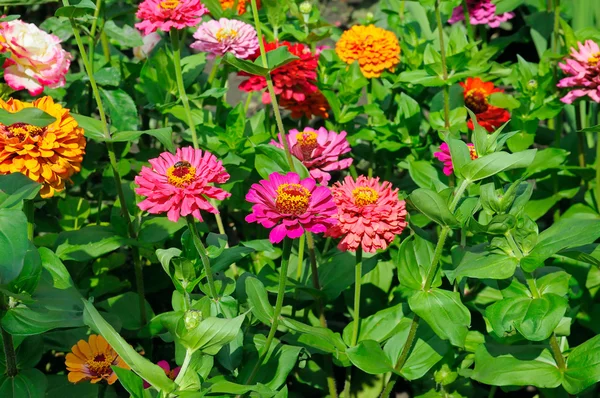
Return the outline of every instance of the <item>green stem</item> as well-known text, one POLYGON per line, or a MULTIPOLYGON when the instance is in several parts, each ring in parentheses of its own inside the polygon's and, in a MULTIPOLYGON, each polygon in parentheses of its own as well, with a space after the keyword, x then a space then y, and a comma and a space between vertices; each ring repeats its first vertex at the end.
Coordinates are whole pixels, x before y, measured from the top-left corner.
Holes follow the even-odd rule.
POLYGON ((475 36, 474 32, 473 27, 470 21, 470 16, 466 0, 462 0, 462 4, 464 17, 465 24, 466 26, 469 39, 470 43, 475 41, 475 36))
POLYGON ((171 41, 174 59, 175 74, 179 93, 184 109, 192 137, 193 147, 198 150, 199 146, 198 139, 196 132, 196 127, 192 115, 188 97, 184 85, 181 64, 181 52, 179 36, 179 32, 176 28, 172 28, 170 32, 171 41))
POLYGON ((0 328, 2 336, 3 342, 3 346, 5 355, 6 369, 6 375, 10 377, 15 377, 18 373, 16 357, 13 341, 12 335, 6 332, 4 328, 0 328))
POLYGON ((179 373, 175 380, 174 379, 175 384, 179 385, 185 376, 191 362, 192 357, 194 352, 187 348, 184 360, 179 373))
POLYGON ((560 347, 556 338, 556 334, 554 333, 553 333, 549 340, 550 346, 555 360, 560 370, 562 370, 566 369, 566 365, 564 357, 562 354, 560 347))
POLYGON ((470 184, 472 182, 468 180, 463 180, 459 186, 454 194, 454 198, 449 207, 450 211, 453 212, 456 208, 458 204, 464 193, 470 184))
POLYGON ((488 398, 494 398, 495 394, 497 390, 497 386, 492 386, 488 395, 488 398))
POLYGON ((24 200, 23 210, 26 216, 27 220, 27 233, 29 241, 33 241, 35 224, 34 221, 34 211, 35 209, 33 200, 24 200))
POLYGON ((106 60, 109 65, 111 62, 111 56, 109 43, 108 38, 105 31, 103 29, 100 36, 103 53, 104 56, 106 60))
POLYGON ((440 49, 442 68, 442 78, 444 81, 444 87, 443 91, 444 99, 444 114, 445 128, 448 129, 450 128, 450 115, 449 86, 447 85, 448 75, 446 60, 446 51, 444 41, 443 28, 440 8, 441 0, 437 0, 435 10, 436 20, 438 28, 440 49))
POLYGON ((88 51, 90 60, 89 61, 93 69, 94 55, 96 43, 96 32, 99 15, 102 4, 102 0, 97 0, 96 2, 91 29, 90 31, 88 51))
POLYGON ((209 289, 211 296, 212 300, 218 300, 218 295, 214 283, 214 279, 209 259, 206 253, 206 249, 200 238, 193 216, 189 215, 186 218, 189 230, 195 247, 199 255, 203 265, 208 282, 209 289))
MULTIPOLYGON (((250 375, 244 384, 248 385, 252 382, 268 353, 277 329, 284 299, 287 280, 287 274, 290 254, 292 247, 292 242, 289 238, 285 238, 283 244, 283 252, 281 260, 281 264, 279 284, 275 308, 274 310, 273 317, 269 333, 261 353, 250 375)), ((255 0, 252 0, 254 5, 255 0)))
MULTIPOLYGON (((576 116, 576 124, 579 123, 579 128, 577 132, 578 144, 578 155, 579 167, 584 168, 586 167, 585 154, 586 149, 585 136, 585 132, 579 131, 586 127, 586 110, 585 106, 586 104, 583 100, 577 105, 575 106, 576 116)), ((583 185, 583 179, 582 182, 583 185)))
POLYGON ((596 162, 595 166, 596 170, 596 176, 595 180, 596 180, 595 188, 596 206, 600 213, 600 135, 597 135, 596 140, 596 162))
POLYGON ((428 272, 425 283, 422 290, 425 291, 429 291, 430 289, 438 269, 438 264, 441 257, 444 245, 450 231, 450 228, 445 226, 442 230, 438 239, 438 242, 435 249, 434 254, 431 265, 428 272))
MULTIPOLYGON (((298 246, 298 258, 296 270, 296 280, 299 281, 301 280, 303 274, 304 252, 305 246, 306 234, 300 235, 298 246)), ((296 314, 296 306, 292 306, 292 318, 294 318, 296 314)), ((297 289, 294 293, 294 301, 298 300, 297 299, 298 292, 297 289)))
MULTIPOLYGON (((358 339, 360 327, 360 304, 362 281, 362 246, 359 246, 356 251, 355 280, 354 300, 353 315, 353 324, 350 347, 356 346, 358 339)), ((350 398, 351 388, 351 379, 352 367, 347 370, 346 382, 343 393, 346 398, 350 398)))
POLYGON ((251 103, 253 95, 253 93, 252 91, 248 93, 244 106, 244 114, 247 115, 249 107, 251 103))

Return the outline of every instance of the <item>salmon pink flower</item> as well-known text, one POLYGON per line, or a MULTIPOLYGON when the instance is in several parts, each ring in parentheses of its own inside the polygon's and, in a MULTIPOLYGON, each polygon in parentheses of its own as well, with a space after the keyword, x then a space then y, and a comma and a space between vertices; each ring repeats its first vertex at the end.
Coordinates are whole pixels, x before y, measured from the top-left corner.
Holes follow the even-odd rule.
POLYGON ((573 47, 571 50, 571 55, 573 59, 565 59, 565 63, 559 64, 559 66, 568 77, 561 79, 557 86, 561 88, 571 88, 571 91, 560 100, 563 102, 569 104, 573 103, 578 98, 587 96, 596 102, 600 102, 600 48, 596 42, 589 40, 583 44, 578 42, 579 51, 573 47))
MULTIPOLYGON (((514 18, 515 14, 511 12, 504 13, 499 15, 496 14, 496 5, 490 0, 467 0, 467 7, 470 19, 470 23, 473 25, 487 25, 492 28, 496 28, 500 26, 500 24, 514 18)), ((451 18, 447 21, 451 24, 464 20, 464 10, 462 4, 454 9, 451 18)))
MULTIPOLYGON (((453 165, 449 148, 446 142, 440 145, 439 151, 434 153, 434 157, 444 164, 443 171, 445 175, 450 176, 453 172, 453 165)), ((479 158, 475 150, 474 144, 468 142, 467 146, 469 147, 470 155, 472 160, 479 158)))
MULTIPOLYGON (((340 159, 340 156, 351 151, 351 149, 346 138, 347 133, 343 131, 339 134, 333 131, 329 131, 323 127, 317 130, 308 127, 300 131, 294 129, 286 136, 291 153, 303 163, 310 172, 310 176, 316 180, 319 184, 327 185, 331 178, 329 172, 346 169, 352 164, 352 158, 340 159)), ((278 134, 279 141, 271 141, 271 144, 280 148, 284 148, 281 135, 278 134)))
POLYGON ((204 23, 200 25, 194 35, 195 41, 190 47, 199 51, 208 52, 212 54, 221 56, 229 52, 238 58, 245 59, 255 54, 259 47, 257 34, 254 28, 250 25, 241 21, 222 18, 217 21, 213 20, 204 23))
POLYGON ((208 9, 198 0, 144 0, 139 6, 136 15, 142 22, 135 24, 136 28, 142 31, 145 36, 157 30, 168 32, 173 28, 180 30, 185 28, 195 26, 201 22, 200 17, 208 13, 208 9))
POLYGON ((269 238, 272 243, 281 242, 286 236, 293 239, 298 238, 303 234, 305 230, 315 233, 321 233, 333 227, 335 223, 336 207, 332 199, 331 193, 327 187, 317 186, 315 180, 311 178, 301 179, 297 173, 290 173, 283 175, 276 172, 271 174, 267 180, 261 180, 258 184, 253 184, 246 197, 247 201, 254 204, 252 208, 252 213, 245 218, 246 222, 256 222, 268 229, 272 228, 269 238))
POLYGON ((396 235, 401 234, 407 224, 405 202, 398 199, 398 189, 393 189, 389 182, 380 183, 378 178, 370 178, 360 175, 355 182, 351 176, 347 176, 342 182, 335 183, 332 187, 332 194, 338 210, 336 217, 339 222, 335 227, 328 231, 328 235, 335 237, 343 237, 338 246, 341 251, 356 251, 360 246, 366 252, 375 252, 379 249, 385 249, 392 243, 396 235))
MULTIPOLYGON (((169 362, 165 361, 166 360, 162 360, 158 362, 157 361, 157 365, 162 368, 169 379, 174 380, 176 379, 179 374, 181 367, 177 367, 172 370, 171 370, 169 362)), ((146 389, 150 387, 151 385, 147 382, 144 380, 143 384, 143 388, 146 389)))
POLYGON ((19 20, 0 23, 0 51, 10 53, 4 63, 4 77, 8 85, 15 90, 21 90, 26 89, 32 96, 39 95, 45 87, 55 88, 65 85, 65 77, 70 65, 71 55, 62 49, 59 38, 40 29, 36 25, 27 23, 19 20))
POLYGON ((153 214, 167 213, 169 220, 176 222, 182 216, 193 215, 198 221, 203 221, 200 209, 217 215, 218 210, 210 204, 209 199, 225 200, 231 194, 214 186, 215 183, 221 184, 226 182, 230 177, 221 163, 213 154, 189 147, 177 149, 176 155, 165 151, 157 158, 148 160, 152 167, 143 167, 140 174, 135 178, 135 182, 139 187, 134 191, 139 195, 147 198, 138 204, 141 209, 153 214))
MULTIPOLYGON (((489 132, 493 132, 509 120, 510 120, 510 113, 506 110, 489 104, 488 100, 490 95, 497 92, 503 92, 503 90, 495 87, 493 83, 489 82, 483 82, 479 77, 474 78, 467 78, 466 82, 460 84, 464 90, 464 98, 465 106, 471 110, 476 115, 478 123, 489 132)), ((474 129, 473 121, 469 119, 468 126, 470 129, 474 129)))

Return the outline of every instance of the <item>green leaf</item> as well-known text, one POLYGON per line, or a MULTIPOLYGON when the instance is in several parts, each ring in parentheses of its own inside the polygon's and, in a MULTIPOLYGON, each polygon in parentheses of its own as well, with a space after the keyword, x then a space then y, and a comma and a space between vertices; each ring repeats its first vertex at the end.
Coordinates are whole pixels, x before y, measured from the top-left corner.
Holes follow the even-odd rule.
POLYGON ((89 201, 81 197, 68 196, 64 199, 60 199, 58 202, 58 208, 62 217, 58 222, 61 227, 65 230, 77 230, 84 225, 91 212, 89 201))
POLYGON ((394 372, 394 366, 384 352, 380 346, 379 343, 373 340, 363 340, 358 345, 348 349, 347 353, 350 360, 356 367, 369 374, 380 374, 390 372, 394 372))
POLYGON ((163 217, 149 217, 143 219, 138 236, 138 240, 145 243, 157 243, 165 240, 186 226, 186 221, 182 218, 177 222, 173 222, 163 217))
POLYGON ((458 266, 454 272, 454 277, 459 281, 465 277, 481 279, 507 279, 514 275, 518 262, 516 258, 498 254, 484 252, 482 253, 466 252, 458 266))
POLYGON ((33 200, 37 195, 41 188, 41 184, 37 183, 21 173, 13 173, 5 175, 0 175, 0 208, 11 209, 21 209, 24 200, 33 200))
POLYGON ((496 6, 495 14, 498 15, 508 12, 510 12, 517 8, 524 3, 523 0, 492 0, 492 1, 496 6))
POLYGON ((459 292, 451 292, 441 289, 435 288, 428 291, 420 291, 411 296, 408 301, 410 307, 413 312, 426 321, 436 334, 441 338, 445 340, 449 340, 454 346, 463 347, 471 320, 470 311, 461 303, 459 292))
MULTIPOLYGON (((256 148, 255 167, 258 172, 264 179, 268 179, 269 175, 275 172, 279 172, 283 174, 290 172, 290 169, 288 160, 284 150, 271 145, 258 145, 256 148)), ((293 157, 294 167, 301 178, 309 178, 309 173, 306 168, 297 158, 293 157)))
POLYGON ((458 176, 463 176, 461 171, 463 167, 472 161, 469 148, 466 143, 460 140, 452 139, 448 139, 447 142, 451 155, 452 162, 454 171, 458 176))
MULTIPOLYGON (((402 242, 399 248, 396 264, 398 271, 398 277, 400 284, 414 290, 421 290, 424 286, 433 256, 433 245, 429 242, 415 234, 404 240, 402 242)), ((442 283, 439 272, 431 285, 436 288, 442 283)))
POLYGON ((252 313, 263 323, 266 325, 270 325, 273 319, 274 310, 268 299, 268 294, 262 283, 259 279, 252 277, 248 277, 245 281, 246 293, 248 296, 248 301, 250 304, 252 313))
POLYGON ((228 52, 223 58, 222 61, 229 64, 238 70, 243 71, 252 75, 256 75, 264 77, 268 75, 269 71, 268 69, 258 65, 249 61, 239 59, 235 57, 232 53, 228 52))
POLYGON ((89 0, 81 0, 78 4, 61 7, 57 9, 54 15, 57 17, 78 18, 87 15, 93 15, 96 8, 95 4, 89 0))
POLYGON ((139 377, 133 372, 129 370, 121 368, 117 366, 110 366, 117 375, 118 379, 121 384, 133 398, 144 398, 143 380, 139 377))
POLYGON ((414 206, 422 213, 435 222, 443 226, 456 227, 460 225, 458 221, 450 211, 446 202, 437 192, 423 188, 418 188, 411 193, 409 197, 414 206))
MULTIPOLYGON (((144 326, 141 318, 140 303, 139 296, 133 292, 124 292, 126 293, 111 297, 104 301, 97 303, 96 305, 99 309, 108 311, 106 312, 117 317, 121 320, 123 329, 130 330, 138 330, 144 326)), ((148 319, 151 319, 154 315, 151 306, 145 301, 145 309, 148 319)))
POLYGON ((100 93, 104 102, 107 106, 107 110, 110 116, 112 124, 118 131, 137 130, 139 123, 139 119, 137 111, 137 107, 135 103, 128 93, 120 89, 108 90, 100 87, 100 93))
POLYGON ((56 121, 56 117, 52 116, 40 109, 35 107, 28 108, 25 108, 17 112, 10 112, 0 108, 0 123, 8 126, 15 123, 25 123, 39 127, 44 127, 56 121))
POLYGON ((109 38, 113 40, 117 43, 120 48, 125 49, 137 47, 143 45, 142 37, 139 31, 130 26, 126 24, 121 27, 117 26, 113 20, 109 20, 105 22, 103 30, 109 38))
POLYGON ((25 256, 29 246, 29 242, 27 232, 27 219, 25 215, 21 210, 11 209, 0 209, 0 253, 3 253, 0 257, 0 284, 6 284, 10 282, 18 276, 23 268, 25 256))
POLYGON ((182 345, 192 351, 200 350, 204 353, 210 355, 216 355, 223 346, 234 340, 238 333, 245 318, 244 313, 232 319, 227 319, 212 317, 208 317, 202 320, 199 326, 187 331, 182 318, 177 327, 177 333, 180 338, 182 345))
POLYGON ((174 152, 175 148, 172 137, 172 127, 167 127, 165 128, 156 129, 141 131, 120 131, 112 135, 111 142, 130 142, 136 140, 143 135, 146 134, 157 138, 167 151, 174 152))
POLYGON ((529 167, 528 166, 532 163, 536 153, 536 150, 528 150, 511 154, 504 152, 498 152, 492 153, 474 160, 468 164, 461 170, 464 178, 474 182, 494 175, 506 170, 529 167))
MULTIPOLYGON (((365 340, 373 340, 379 343, 384 342, 398 331, 398 327, 408 309, 405 304, 399 304, 392 307, 384 309, 370 316, 361 319, 358 338, 358 342, 365 340)), ((344 340, 349 346, 354 322, 353 320, 344 328, 343 335, 344 340)))
POLYGON ((43 398, 46 396, 47 380, 45 375, 39 369, 25 369, 20 371, 15 377, 10 377, 6 375, 0 376, 0 396, 4 398, 43 398))
POLYGON ((90 117, 77 114, 71 113, 71 115, 77 122, 79 126, 84 129, 84 135, 86 139, 90 139, 98 142, 102 142, 106 141, 106 137, 104 131, 104 127, 101 121, 90 117))
POLYGON ((438 190, 448 188, 440 179, 437 169, 428 161, 408 161, 408 169, 411 179, 421 188, 425 188, 433 190, 438 190))
POLYGON ((127 243, 127 239, 116 234, 112 227, 91 225, 93 226, 87 226, 76 231, 68 231, 60 233, 56 241, 56 254, 63 260, 73 260, 82 262, 97 258, 117 249, 127 243))
MULTIPOLYGON (((290 53, 287 46, 283 46, 271 51, 266 53, 267 58, 268 70, 272 71, 280 67, 299 59, 300 58, 290 53)), ((255 65, 256 64, 260 63, 259 67, 263 65, 260 57, 255 61, 255 65)))
POLYGON ((519 101, 512 96, 501 92, 492 93, 489 97, 489 103, 494 106, 505 109, 512 110, 520 107, 521 105, 519 101))
POLYGON ((594 384, 600 382, 600 334, 573 349, 567 358, 566 367, 566 371, 564 375, 563 386, 569 394, 576 395, 583 391, 594 384))

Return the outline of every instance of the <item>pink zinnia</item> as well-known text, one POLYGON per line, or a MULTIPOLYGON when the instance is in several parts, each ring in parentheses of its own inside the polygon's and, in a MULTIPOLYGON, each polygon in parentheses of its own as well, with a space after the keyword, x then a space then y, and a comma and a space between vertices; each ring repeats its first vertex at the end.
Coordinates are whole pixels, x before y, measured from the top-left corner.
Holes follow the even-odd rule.
MULTIPOLYGON (((351 149, 346 138, 347 133, 343 131, 339 134, 333 131, 329 131, 322 126, 318 131, 307 127, 301 132, 295 129, 291 130, 287 136, 286 136, 291 153, 303 163, 309 171, 311 176, 320 184, 327 185, 331 178, 329 172, 348 168, 352 164, 353 158, 339 159, 340 156, 351 151, 351 149)), ((280 148, 284 148, 282 139, 280 134, 278 134, 279 142, 271 140, 271 144, 280 148)))
MULTIPOLYGON (((157 362, 157 365, 162 368, 165 373, 169 379, 174 380, 176 379, 179 374, 181 367, 177 367, 172 370, 171 371, 170 365, 167 361, 163 360, 157 362)), ((143 384, 143 388, 146 389, 150 387, 151 385, 147 382, 144 380, 143 384)))
POLYGON ((303 234, 305 230, 315 233, 321 233, 333 227, 335 223, 336 207, 332 199, 331 193, 327 187, 317 186, 315 180, 311 178, 301 179, 297 173, 289 173, 285 175, 277 173, 272 173, 267 180, 262 180, 257 184, 253 184, 246 197, 247 202, 254 203, 251 214, 246 217, 246 222, 256 222, 267 228, 273 228, 270 233, 269 238, 272 243, 277 243, 283 240, 286 236, 293 239, 298 238, 303 234))
MULTIPOLYGON (((509 12, 498 15, 496 15, 496 5, 490 0, 467 0, 467 5, 471 25, 488 25, 492 28, 496 28, 500 26, 501 23, 507 21, 515 16, 513 12, 509 12)), ((454 9, 451 18, 447 21, 451 24, 464 20, 464 10, 462 4, 454 9)))
POLYGON ((573 59, 565 59, 565 64, 559 64, 559 66, 568 77, 564 78, 556 85, 561 88, 573 88, 570 92, 560 100, 563 102, 569 104, 573 103, 577 98, 587 96, 596 102, 600 102, 600 49, 597 43, 589 39, 585 44, 578 42, 579 51, 573 47, 571 50, 571 55, 573 59))
POLYGON ((176 155, 164 151, 158 158, 150 159, 151 168, 143 167, 141 172, 135 179, 135 183, 140 186, 134 192, 147 198, 138 204, 141 209, 153 214, 167 213, 169 220, 176 222, 182 216, 193 215, 197 220, 203 221, 200 210, 204 210, 214 214, 218 213, 217 209, 210 204, 207 198, 223 200, 230 196, 230 193, 211 185, 217 183, 225 183, 230 177, 221 163, 213 154, 189 147, 177 149, 176 155))
POLYGON ((393 241, 396 235, 400 234, 407 225, 405 202, 398 199, 398 189, 393 189, 389 182, 380 183, 378 178, 368 178, 360 175, 355 182, 351 176, 347 176, 342 182, 335 183, 332 188, 332 194, 338 210, 337 215, 338 224, 327 233, 334 237, 343 237, 337 248, 343 251, 356 251, 360 246, 366 252, 375 252, 379 249, 386 249, 393 241))
POLYGON ((159 29, 166 32, 170 31, 172 28, 181 29, 194 26, 201 22, 200 17, 209 12, 207 8, 198 0, 145 0, 140 4, 136 15, 142 22, 136 24, 135 27, 142 31, 145 36, 159 29))
POLYGON ((259 46, 257 34, 254 28, 250 25, 241 21, 222 18, 217 21, 213 20, 201 24, 193 35, 196 41, 189 46, 199 51, 207 52, 221 56, 229 52, 238 58, 245 59, 254 54, 258 50, 259 46))
MULTIPOLYGON (((440 151, 434 153, 434 157, 444 164, 443 173, 449 177, 453 172, 453 165, 449 148, 446 142, 440 145, 440 151)), ((468 142, 467 146, 469 147, 470 155, 472 160, 479 158, 475 150, 474 144, 468 142)))

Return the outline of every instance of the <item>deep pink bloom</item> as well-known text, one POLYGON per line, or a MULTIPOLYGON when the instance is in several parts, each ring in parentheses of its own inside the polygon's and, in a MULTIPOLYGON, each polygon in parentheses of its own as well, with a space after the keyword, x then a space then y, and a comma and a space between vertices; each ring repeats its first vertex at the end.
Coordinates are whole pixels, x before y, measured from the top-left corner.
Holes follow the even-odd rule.
MULTIPOLYGON (((501 23, 513 18, 515 14, 511 12, 504 13, 496 16, 496 5, 490 0, 467 0, 467 6, 470 18, 470 23, 473 25, 488 25, 492 28, 496 28, 500 26, 501 23)), ((464 13, 462 4, 454 9, 451 18, 447 21, 451 24, 464 20, 464 13)))
POLYGON ((379 249, 386 249, 393 241, 396 235, 400 234, 407 225, 405 202, 398 199, 398 189, 393 189, 389 182, 380 183, 378 178, 370 178, 360 175, 355 182, 351 176, 347 176, 342 182, 335 183, 332 187, 332 194, 338 210, 337 215, 338 224, 326 233, 334 237, 343 237, 338 246, 341 251, 356 251, 360 245, 365 252, 375 252, 379 249))
POLYGON ((30 94, 35 96, 41 93, 45 87, 55 88, 65 85, 65 77, 70 65, 71 55, 62 49, 59 38, 40 29, 36 25, 17 20, 0 23, 0 51, 10 53, 4 63, 4 77, 6 82, 12 89, 17 90, 27 89, 30 94))
POLYGON ((569 104, 573 103, 577 98, 587 96, 596 102, 600 102, 600 48, 597 43, 591 40, 587 40, 584 44, 578 42, 579 51, 573 47, 571 50, 571 55, 573 59, 565 59, 565 62, 558 65, 568 77, 564 78, 556 85, 561 88, 571 88, 571 91, 560 100, 563 102, 569 104))
POLYGON ((181 29, 194 26, 201 22, 200 17, 209 12, 207 8, 198 0, 144 0, 139 6, 136 15, 142 22, 135 24, 136 28, 142 31, 145 36, 159 29, 168 33, 171 28, 181 29))
MULTIPOLYGON (((450 176, 453 172, 453 165, 449 148, 446 142, 440 145, 440 151, 434 153, 434 157, 444 164, 443 171, 445 175, 450 176)), ((476 159, 478 156, 475 150, 474 144, 468 142, 467 146, 469 147, 470 155, 472 160, 476 159)))
MULTIPOLYGON (((157 365, 162 368, 167 376, 168 377, 172 380, 176 379, 181 369, 181 367, 177 367, 172 370, 171 371, 170 365, 167 361, 163 360, 157 362, 157 365)), ((150 387, 151 385, 144 380, 143 384, 143 388, 146 389, 150 387)))
POLYGON ((259 49, 259 45, 256 31, 252 26, 241 21, 222 18, 218 20, 212 20, 201 24, 193 35, 196 41, 189 46, 199 51, 208 52, 212 54, 221 56, 229 52, 238 58, 245 59, 254 54, 259 49))
MULTIPOLYGON (((351 151, 351 149, 346 138, 347 133, 343 131, 339 134, 333 131, 329 131, 323 127, 317 130, 307 127, 301 132, 295 129, 289 131, 289 134, 286 136, 291 153, 303 163, 309 171, 311 176, 320 184, 327 185, 331 178, 329 172, 348 168, 352 164, 353 158, 339 159, 340 156, 351 151)), ((271 144, 283 149, 282 135, 278 134, 279 141, 271 141, 271 144)))
POLYGON ((297 173, 289 173, 285 175, 277 173, 272 173, 267 180, 261 180, 258 184, 253 184, 246 197, 247 202, 254 203, 251 214, 246 217, 246 222, 256 222, 267 228, 273 228, 270 233, 269 238, 272 243, 281 242, 286 236, 293 239, 298 238, 303 234, 305 230, 315 233, 322 233, 331 228, 335 225, 336 207, 332 199, 330 190, 326 187, 316 185, 316 181, 311 178, 301 179, 297 173))
POLYGON ((177 149, 176 155, 165 151, 157 158, 148 160, 152 167, 143 167, 139 175, 135 179, 135 183, 140 186, 134 191, 139 195, 147 198, 138 204, 141 209, 153 214, 167 213, 169 220, 176 222, 182 216, 193 215, 197 220, 203 221, 200 210, 204 210, 214 214, 218 213, 217 209, 211 205, 208 199, 224 200, 231 194, 214 186, 215 183, 221 184, 226 182, 230 176, 217 158, 213 154, 189 147, 177 149))

